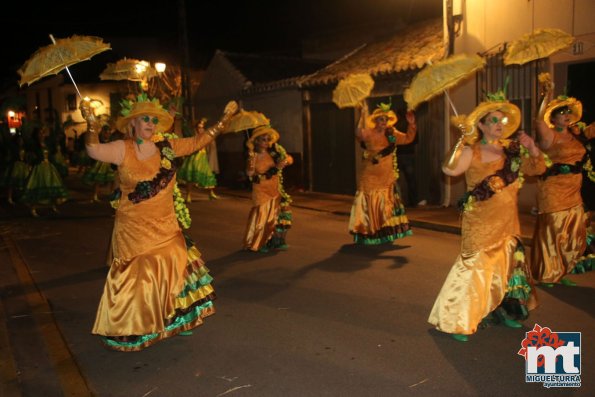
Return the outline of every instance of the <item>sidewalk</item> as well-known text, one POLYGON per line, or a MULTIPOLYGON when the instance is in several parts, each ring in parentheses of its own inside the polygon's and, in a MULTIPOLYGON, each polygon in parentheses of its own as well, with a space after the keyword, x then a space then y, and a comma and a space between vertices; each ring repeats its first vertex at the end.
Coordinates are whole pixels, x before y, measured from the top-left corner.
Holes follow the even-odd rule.
MULTIPOLYGON (((406 213, 413 228, 421 228, 450 233, 461 234, 460 219, 460 212, 454 207, 447 207, 427 205, 413 208, 407 207, 406 213)), ((311 192, 289 192, 293 200, 292 207, 328 212, 339 215, 349 216, 353 199, 353 196, 311 192)), ((521 228, 521 237, 525 245, 530 246, 532 242, 533 229, 536 221, 536 217, 530 214, 523 213, 519 214, 521 228)), ((250 199, 251 192, 244 190, 236 190, 220 187, 216 191, 224 195, 246 198, 250 199)))

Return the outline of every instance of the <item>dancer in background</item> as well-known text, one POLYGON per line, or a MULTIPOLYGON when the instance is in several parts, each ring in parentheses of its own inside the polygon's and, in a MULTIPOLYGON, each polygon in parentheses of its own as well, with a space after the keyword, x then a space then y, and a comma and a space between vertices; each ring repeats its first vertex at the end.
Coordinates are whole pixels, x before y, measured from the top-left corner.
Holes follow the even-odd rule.
MULTIPOLYGON (((93 186, 93 193, 92 202, 98 202, 100 201, 99 197, 100 187, 107 186, 110 193, 114 190, 115 176, 115 171, 110 163, 100 161, 96 161, 91 167, 86 170, 82 178, 84 183, 93 186)), ((111 133, 109 124, 104 124, 101 128, 99 135, 99 139, 100 143, 106 143, 111 141, 111 133)))
POLYGON ((293 159, 278 142, 280 134, 274 129, 268 126, 263 126, 254 129, 246 144, 248 151, 248 161, 246 174, 252 183, 252 198, 253 206, 250 212, 244 240, 244 248, 254 252, 267 252, 271 249, 286 250, 288 247, 286 243, 286 233, 291 226, 292 216, 290 209, 291 197, 284 191, 282 173, 285 167, 293 163, 293 159))
MULTIPOLYGON (((216 178, 209 165, 206 148, 202 148, 202 149, 184 158, 183 163, 177 175, 179 182, 186 184, 186 202, 190 203, 192 200, 191 194, 193 185, 208 190, 209 194, 209 200, 218 199, 218 196, 214 192, 217 182, 216 178)), ((201 133, 204 129, 207 120, 204 118, 199 122, 198 129, 198 133, 201 133)))
POLYGON ((32 169, 27 182, 21 201, 30 206, 32 216, 38 217, 37 209, 41 206, 48 206, 52 208, 53 212, 58 213, 57 205, 61 204, 68 198, 69 194, 57 169, 49 160, 49 151, 46 145, 46 139, 49 135, 49 130, 46 126, 41 128, 36 127, 32 133, 33 145, 30 152, 32 164, 32 169))
POLYGON ((589 159, 579 131, 573 133, 573 126, 579 123, 582 115, 582 103, 575 98, 562 96, 552 100, 553 85, 549 74, 545 73, 539 76, 545 92, 536 124, 539 144, 542 151, 548 155, 553 164, 538 180, 538 215, 533 237, 531 267, 534 279, 547 287, 552 287, 556 282, 568 286, 576 286, 575 282, 565 276, 571 273, 581 273, 591 269, 595 263, 595 253, 591 251, 587 244, 587 228, 590 223, 585 214, 581 191, 584 167, 589 159))
POLYGON ((357 140, 361 143, 364 149, 363 168, 351 211, 349 230, 357 244, 374 245, 389 243, 412 234, 404 206, 399 195, 397 183, 399 175, 397 160, 397 145, 403 145, 411 143, 415 138, 417 130, 415 116, 412 111, 405 114, 408 124, 407 133, 400 132, 393 127, 397 121, 397 116, 390 108, 390 104, 381 104, 368 116, 367 106, 364 105, 356 135, 357 140))

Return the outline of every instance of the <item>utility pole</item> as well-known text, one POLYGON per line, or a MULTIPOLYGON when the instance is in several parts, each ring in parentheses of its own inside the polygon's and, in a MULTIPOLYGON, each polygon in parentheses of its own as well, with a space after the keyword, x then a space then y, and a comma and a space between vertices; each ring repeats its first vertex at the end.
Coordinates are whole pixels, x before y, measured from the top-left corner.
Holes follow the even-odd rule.
POLYGON ((185 0, 178 0, 178 8, 179 46, 181 62, 181 81, 182 95, 184 102, 182 112, 184 119, 188 121, 193 125, 194 123, 194 109, 192 101, 190 65, 189 47, 188 42, 187 21, 185 0))

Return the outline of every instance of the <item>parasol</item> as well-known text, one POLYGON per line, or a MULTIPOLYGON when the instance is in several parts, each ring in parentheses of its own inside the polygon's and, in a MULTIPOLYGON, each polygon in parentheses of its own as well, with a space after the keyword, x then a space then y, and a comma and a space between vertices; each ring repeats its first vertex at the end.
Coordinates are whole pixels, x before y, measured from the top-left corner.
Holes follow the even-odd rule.
POLYGON ((155 77, 157 75, 157 71, 152 67, 151 67, 149 62, 141 60, 124 58, 114 63, 109 63, 104 71, 99 76, 101 80, 118 80, 141 81, 155 77))
POLYGON ((547 57, 552 54, 571 45, 574 40, 573 36, 559 29, 537 29, 531 33, 523 35, 522 37, 509 43, 503 58, 505 65, 517 64, 521 65, 534 60, 547 57))
POLYGON ((409 88, 404 91, 404 100, 407 102, 409 110, 413 110, 421 103, 443 93, 446 95, 456 115, 454 107, 446 90, 453 87, 485 66, 485 59, 477 55, 458 54, 427 66, 422 70, 413 78, 409 88))
POLYGON ((353 74, 340 81, 333 92, 333 101, 339 108, 354 107, 360 105, 361 101, 369 96, 374 86, 374 81, 369 74, 363 73, 353 74))
POLYGON ((27 83, 29 85, 44 77, 54 74, 66 69, 80 97, 82 97, 70 72, 67 67, 89 59, 95 55, 105 51, 111 49, 110 44, 106 43, 100 37, 74 35, 68 38, 56 39, 50 34, 53 44, 38 49, 23 65, 18 71, 21 78, 19 82, 20 87, 27 83))
POLYGON ((241 131, 255 128, 260 126, 269 125, 271 121, 263 114, 256 111, 246 111, 242 109, 232 117, 225 131, 226 132, 237 132, 241 131))

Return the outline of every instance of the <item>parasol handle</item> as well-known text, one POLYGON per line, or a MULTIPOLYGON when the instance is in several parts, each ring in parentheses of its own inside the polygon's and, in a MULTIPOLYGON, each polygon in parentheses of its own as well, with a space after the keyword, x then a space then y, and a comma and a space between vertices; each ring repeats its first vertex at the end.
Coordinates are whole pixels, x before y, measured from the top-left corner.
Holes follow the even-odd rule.
MULTIPOLYGON (((68 67, 67 65, 65 68, 78 94, 80 99, 83 100, 83 98, 79 90, 77 85, 74 80, 72 75, 68 67)), ((49 34, 49 36, 51 40, 54 45, 56 44, 56 41, 52 34, 49 34)))
POLYGON ((457 115, 458 117, 458 112, 457 112, 455 107, 447 91, 448 90, 444 90, 444 93, 456 117, 457 115))

